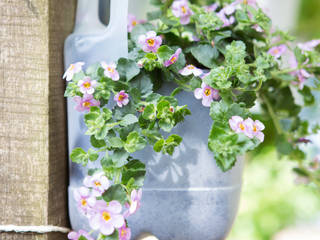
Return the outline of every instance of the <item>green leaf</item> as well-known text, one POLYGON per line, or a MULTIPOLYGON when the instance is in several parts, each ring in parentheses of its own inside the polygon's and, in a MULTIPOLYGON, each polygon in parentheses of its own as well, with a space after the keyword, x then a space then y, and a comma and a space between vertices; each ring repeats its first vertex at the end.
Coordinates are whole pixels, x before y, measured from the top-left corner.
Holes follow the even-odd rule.
POLYGON ((106 144, 104 140, 103 139, 101 140, 96 139, 94 135, 93 134, 90 138, 90 142, 93 147, 97 148, 101 148, 105 146, 106 146, 106 144))
POLYGON ((97 133, 95 134, 95 138, 99 140, 101 140, 105 139, 106 136, 110 128, 109 129, 108 125, 104 125, 101 130, 97 133))
POLYGON ((103 201, 109 202, 113 200, 119 201, 122 205, 127 201, 127 195, 125 189, 120 185, 122 184, 117 184, 110 186, 107 191, 103 193, 102 198, 105 200, 103 201))
POLYGON ((134 131, 135 132, 131 132, 127 137, 127 139, 125 143, 124 148, 125 148, 127 152, 132 153, 143 149, 146 145, 146 140, 142 137, 140 136, 138 132, 134 131))
POLYGON ((138 88, 141 93, 141 97, 144 98, 148 97, 153 91, 153 84, 151 79, 149 75, 144 73, 145 74, 141 74, 135 78, 135 79, 131 81, 131 87, 134 88, 138 88))
POLYGON ((150 104, 146 106, 142 114, 142 117, 147 120, 155 120, 156 116, 156 108, 154 104, 150 104))
POLYGON ((96 151, 91 148, 89 148, 88 152, 88 156, 90 161, 96 161, 98 159, 99 155, 96 151))
POLYGON ((157 50, 158 55, 160 58, 161 59, 164 61, 169 59, 174 52, 175 51, 166 45, 161 45, 163 46, 159 47, 158 52, 157 50))
POLYGON ((108 141, 110 145, 110 147, 115 148, 122 148, 124 144, 122 140, 120 139, 122 138, 116 137, 110 137, 112 138, 108 138, 108 141))
POLYGON ((153 148, 155 152, 160 152, 163 148, 165 141, 164 139, 161 139, 159 140, 155 143, 153 148))
POLYGON ((118 61, 117 69, 120 75, 120 76, 125 77, 126 81, 129 81, 139 74, 140 70, 135 61, 128 59, 124 58, 120 58, 118 61))
POLYGON ((231 87, 232 83, 233 82, 229 81, 229 77, 231 77, 232 71, 230 68, 227 68, 223 66, 221 66, 211 70, 209 74, 205 77, 204 77, 203 81, 212 87, 216 89, 228 89, 231 87))
POLYGON ((87 238, 82 235, 77 239, 80 240, 87 240, 87 238))
POLYGON ((142 187, 143 185, 144 180, 146 172, 145 164, 138 160, 133 160, 129 162, 124 166, 124 167, 122 175, 122 183, 125 185, 127 185, 131 178, 132 179, 133 177, 134 181, 134 185, 138 188, 142 187))
POLYGON ((277 150, 280 154, 286 155, 289 155, 293 150, 293 146, 288 142, 287 138, 283 135, 278 135, 276 138, 276 143, 275 141, 277 150))
POLYGON ((120 150, 115 150, 112 156, 112 161, 114 162, 114 166, 118 168, 121 167, 127 163, 127 160, 129 156, 129 153, 122 149, 120 150))
POLYGON ((81 164, 85 166, 87 164, 88 160, 88 156, 86 152, 81 148, 77 148, 73 149, 71 154, 70 157, 73 162, 81 164))
POLYGON ((135 123, 138 122, 138 118, 134 115, 132 114, 129 114, 125 115, 120 124, 122 126, 127 126, 135 123))
POLYGON ((213 68, 217 66, 216 65, 215 60, 218 58, 219 54, 218 50, 214 47, 213 47, 209 44, 200 44, 191 48, 191 52, 193 56, 197 59, 198 62, 205 66, 209 68, 213 68))

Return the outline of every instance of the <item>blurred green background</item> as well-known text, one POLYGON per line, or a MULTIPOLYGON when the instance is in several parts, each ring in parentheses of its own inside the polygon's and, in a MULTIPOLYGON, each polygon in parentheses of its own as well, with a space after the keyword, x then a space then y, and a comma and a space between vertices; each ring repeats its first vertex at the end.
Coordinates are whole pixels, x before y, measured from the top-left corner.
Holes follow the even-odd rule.
MULTIPOLYGON (((309 186, 295 184, 295 176, 291 169, 295 164, 287 160, 278 160, 273 146, 265 146, 259 153, 248 157, 244 175, 244 182, 239 212, 233 228, 228 240, 270 240, 274 239, 275 234, 286 228, 295 228, 295 226, 303 225, 307 227, 320 222, 320 192, 309 186)), ((291 31, 297 36, 297 40, 305 41, 311 39, 320 38, 320 0, 300 0, 295 28, 291 31)), ((308 240, 308 237, 304 237, 298 240, 308 240)), ((320 239, 319 235, 312 239, 320 239)), ((290 237, 285 239, 290 240, 294 240, 290 237)), ((317 224, 319 231, 320 226, 317 224)))

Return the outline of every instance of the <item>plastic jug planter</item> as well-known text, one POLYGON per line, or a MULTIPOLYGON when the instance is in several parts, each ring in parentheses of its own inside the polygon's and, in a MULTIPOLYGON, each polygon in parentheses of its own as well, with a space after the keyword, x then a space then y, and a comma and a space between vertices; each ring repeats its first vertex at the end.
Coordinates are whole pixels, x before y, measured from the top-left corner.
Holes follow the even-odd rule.
MULTIPOLYGON (((142 232, 150 232, 156 235, 160 240, 193 240, 197 239, 220 240, 225 239, 233 223, 237 211, 241 187, 243 162, 239 161, 231 171, 224 173, 218 168, 213 158, 213 154, 208 150, 207 141, 212 121, 209 115, 209 109, 202 106, 200 101, 196 100, 191 93, 183 92, 178 95, 179 105, 188 105, 193 115, 187 117, 184 123, 177 127, 173 132, 183 137, 183 143, 176 150, 172 157, 155 153, 150 147, 135 154, 137 158, 145 162, 147 167, 147 174, 143 191, 142 206, 138 212, 129 218, 129 222, 133 235, 133 239, 142 232)), ((119 57, 127 57, 127 29, 126 25, 128 0, 111 0, 111 11, 110 22, 107 27, 101 24, 98 18, 98 0, 78 0, 77 17, 74 32, 65 41, 65 67, 74 62, 82 61, 89 65, 101 61, 116 61, 119 57)), ((87 218, 81 215, 77 209, 77 204, 73 197, 73 190, 81 186, 88 169, 99 163, 91 163, 86 167, 73 163, 69 159, 70 173, 69 198, 69 212, 72 228, 76 230, 83 229, 90 230, 87 218)), ((83 114, 74 110, 75 105, 72 99, 68 99, 68 123, 69 153, 77 146, 87 150, 90 146, 89 137, 84 135, 86 128, 83 118, 83 114)), ((169 95, 175 86, 166 83, 159 92, 169 95)))

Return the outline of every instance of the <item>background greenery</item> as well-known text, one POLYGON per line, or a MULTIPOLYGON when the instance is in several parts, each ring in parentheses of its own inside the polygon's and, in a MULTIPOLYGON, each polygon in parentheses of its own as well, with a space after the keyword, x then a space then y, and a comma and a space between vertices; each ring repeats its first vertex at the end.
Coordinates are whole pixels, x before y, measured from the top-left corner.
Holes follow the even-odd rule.
MULTIPOLYGON (((296 177, 292 171, 293 163, 287 160, 278 161, 274 147, 268 142, 253 155, 248 157, 248 163, 245 170, 244 177, 244 183, 239 214, 228 240, 271 240, 275 233, 287 227, 302 223, 314 222, 320 215, 320 193, 311 187, 295 184, 296 177)), ((304 40, 320 38, 320 0, 301 0, 296 29, 292 29, 299 40, 304 40)))

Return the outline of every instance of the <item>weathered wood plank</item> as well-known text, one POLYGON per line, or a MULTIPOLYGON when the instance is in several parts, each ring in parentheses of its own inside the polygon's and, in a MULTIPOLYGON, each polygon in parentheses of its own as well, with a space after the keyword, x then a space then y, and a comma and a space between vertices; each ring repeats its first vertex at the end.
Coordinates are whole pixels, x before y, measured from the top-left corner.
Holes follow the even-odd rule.
MULTIPOLYGON (((68 226, 67 213, 67 154, 65 102, 63 97, 64 83, 61 79, 63 71, 63 42, 67 35, 71 32, 74 20, 75 0, 0 0, 0 146, 0 224, 31 225, 47 225, 68 226)), ((0 240, 9 239, 63 239, 60 234, 11 234, 0 233, 0 240)))

